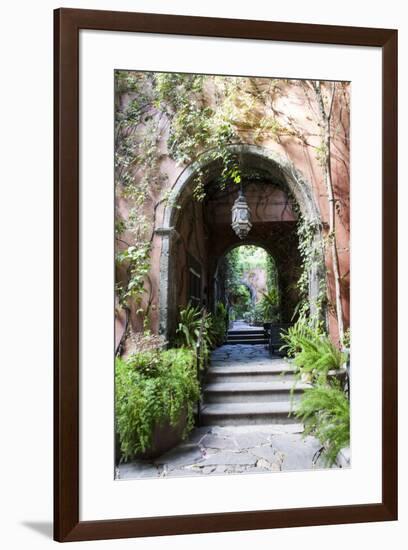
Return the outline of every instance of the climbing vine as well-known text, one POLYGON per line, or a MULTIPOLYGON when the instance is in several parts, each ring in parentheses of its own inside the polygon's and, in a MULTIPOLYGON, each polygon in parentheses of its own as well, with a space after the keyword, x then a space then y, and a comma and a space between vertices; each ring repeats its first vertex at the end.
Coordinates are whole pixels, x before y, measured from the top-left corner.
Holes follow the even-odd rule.
MULTIPOLYGON (((155 220, 146 216, 146 205, 151 204, 155 213, 159 202, 164 204, 172 200, 171 193, 165 189, 167 175, 161 160, 167 155, 178 163, 184 165, 193 161, 203 152, 212 160, 220 161, 222 167, 219 185, 225 185, 227 181, 240 182, 241 178, 237 161, 228 146, 239 139, 223 108, 212 108, 207 105, 204 83, 206 77, 199 75, 160 73, 137 73, 125 71, 116 71, 115 159, 115 183, 117 202, 122 198, 133 206, 125 219, 119 216, 115 226, 118 252, 116 256, 117 264, 126 266, 126 281, 121 280, 117 286, 120 304, 127 309, 131 301, 136 304, 138 313, 143 314, 142 304, 150 266, 150 256, 155 220), (130 233, 130 243, 125 237, 130 233)), ((198 169, 193 193, 196 200, 203 200, 205 196, 205 172, 198 169)))
POLYGON ((313 271, 318 273, 324 271, 324 253, 323 244, 317 236, 321 229, 321 224, 319 220, 309 220, 304 217, 297 206, 296 208, 298 220, 297 224, 298 248, 301 259, 301 272, 297 284, 297 288, 299 295, 299 302, 295 312, 295 315, 301 318, 308 317, 311 325, 320 327, 323 323, 323 314, 326 301, 326 286, 323 278, 319 278, 319 291, 312 304, 310 298, 310 278, 313 271))
MULTIPOLYGON (((304 86, 298 81, 169 73, 115 71, 115 182, 117 213, 115 226, 117 251, 116 258, 119 272, 117 288, 120 304, 126 308, 135 303, 139 315, 146 321, 152 299, 149 276, 156 213, 164 206, 175 201, 168 183, 169 157, 180 167, 193 163, 200 157, 200 165, 219 163, 216 178, 205 169, 197 167, 192 196, 198 201, 204 200, 208 191, 207 181, 211 181, 222 189, 229 185, 236 185, 249 178, 262 180, 262 175, 243 167, 241 160, 230 145, 245 143, 267 144, 272 141, 284 145, 288 140, 309 148, 311 140, 303 121, 275 107, 279 98, 289 97, 295 88, 304 86)), ((317 223, 307 222, 299 216, 298 230, 299 250, 302 260, 302 272, 297 285, 302 298, 298 313, 310 315, 308 298, 309 276, 312 268, 320 269, 324 255, 315 242, 317 223)), ((313 309, 318 317, 324 303, 326 290, 323 284, 313 309)), ((328 156, 323 143, 314 147, 316 157, 323 161, 328 156)))

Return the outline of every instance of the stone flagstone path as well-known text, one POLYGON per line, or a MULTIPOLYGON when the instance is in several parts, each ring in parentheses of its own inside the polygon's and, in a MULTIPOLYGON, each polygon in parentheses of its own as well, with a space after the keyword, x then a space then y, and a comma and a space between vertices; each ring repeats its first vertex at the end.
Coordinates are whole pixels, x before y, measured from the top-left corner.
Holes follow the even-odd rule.
POLYGON ((126 464, 121 464, 117 469, 117 479, 194 476, 221 474, 252 473, 304 470, 322 467, 319 460, 315 466, 312 460, 322 445, 312 436, 304 438, 301 433, 303 429, 301 425, 289 425, 222 427, 202 427, 194 429, 188 440, 151 462, 145 461, 136 461, 126 464))
MULTIPOLYGON (((116 479, 173 477, 244 473, 269 472, 320 469, 325 466, 318 457, 321 446, 318 440, 312 436, 302 437, 303 427, 293 419, 288 423, 269 423, 246 425, 211 425, 195 428, 187 440, 155 460, 147 461, 140 460, 119 465, 116 470, 116 479)), ((244 365, 251 365, 257 367, 271 365, 276 361, 283 362, 280 358, 271 358, 263 345, 225 345, 213 351, 211 366, 237 367, 244 365)))

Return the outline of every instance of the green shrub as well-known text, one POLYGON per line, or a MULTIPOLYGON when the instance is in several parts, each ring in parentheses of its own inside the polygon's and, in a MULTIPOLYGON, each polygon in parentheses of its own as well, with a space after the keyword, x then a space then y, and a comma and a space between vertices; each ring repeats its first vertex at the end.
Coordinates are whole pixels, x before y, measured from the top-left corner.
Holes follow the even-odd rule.
POLYGON ((196 346, 201 332, 201 339, 206 341, 210 347, 213 347, 213 323, 211 314, 207 312, 202 308, 188 304, 186 308, 180 311, 180 318, 178 326, 176 330, 177 337, 176 341, 178 345, 192 349, 196 346))
POLYGON ((199 358, 200 364, 202 368, 209 358, 210 350, 215 347, 215 337, 212 316, 202 308, 188 304, 186 308, 180 311, 180 318, 178 326, 176 330, 176 346, 185 347, 197 351, 198 342, 200 342, 200 354, 199 358))
POLYGON ((239 319, 243 318, 244 314, 251 309, 252 300, 251 299, 251 295, 249 289, 244 284, 239 283, 232 286, 229 290, 229 299, 233 307, 235 314, 235 319, 239 319))
POLYGON ((311 337, 306 336, 300 337, 298 341, 301 349, 294 357, 293 362, 300 374, 305 373, 310 373, 315 381, 325 382, 327 378, 327 374, 331 370, 339 369, 342 365, 345 359, 345 355, 333 344, 328 336, 324 335, 318 335, 311 337))
POLYGON ((188 304, 186 308, 180 311, 180 318, 178 326, 176 330, 177 337, 176 342, 177 345, 193 349, 196 345, 199 337, 201 324, 201 309, 188 304))
POLYGON ((303 374, 309 374, 314 387, 306 389, 294 413, 305 425, 304 435, 312 433, 319 439, 324 448, 323 457, 328 465, 332 465, 341 449, 349 444, 350 432, 350 417, 349 402, 339 382, 335 380, 328 380, 328 371, 340 369, 347 357, 331 342, 330 338, 317 327, 310 326, 306 318, 302 318, 282 335, 285 345, 280 349, 286 349, 292 363, 297 369, 299 378, 303 374))
POLYGON ((267 322, 270 321, 275 322, 280 318, 278 313, 279 309, 279 302, 278 293, 276 288, 271 288, 267 293, 262 293, 262 297, 259 303, 259 306, 263 317, 263 321, 267 322))
POLYGON ((301 339, 308 338, 312 340, 317 338, 321 333, 316 329, 310 328, 307 318, 301 317, 295 324, 281 333, 282 340, 286 343, 280 348, 281 351, 285 351, 288 357, 293 357, 302 350, 301 339))
POLYGON ((186 409, 187 415, 187 424, 182 437, 186 437, 193 426, 193 420, 194 406, 199 397, 200 392, 197 378, 195 354, 190 350, 183 348, 164 351, 152 351, 134 354, 127 360, 117 359, 115 371, 115 401, 116 423, 122 455, 122 459, 127 460, 149 448, 155 424, 168 421, 173 425, 177 424, 182 412, 186 409))
POLYGON ((320 385, 306 390, 295 413, 295 414, 304 424, 305 428, 304 435, 312 433, 318 438, 324 447, 324 451, 322 456, 328 466, 334 465, 337 456, 341 449, 349 445, 350 441, 350 410, 349 401, 339 386, 335 385, 320 385))
POLYGON ((339 369, 345 361, 345 355, 335 346, 327 335, 323 333, 317 328, 310 327, 307 323, 305 319, 302 319, 284 333, 282 333, 282 339, 286 342, 281 348, 281 350, 286 349, 288 356, 292 358, 293 363, 297 368, 299 375, 306 373, 311 375, 313 381, 325 382, 327 378, 327 373, 331 370, 339 369))
POLYGON ((226 333, 228 329, 227 322, 228 317, 226 307, 222 302, 217 302, 215 313, 212 318, 212 332, 214 343, 219 346, 223 344, 225 340, 226 333))

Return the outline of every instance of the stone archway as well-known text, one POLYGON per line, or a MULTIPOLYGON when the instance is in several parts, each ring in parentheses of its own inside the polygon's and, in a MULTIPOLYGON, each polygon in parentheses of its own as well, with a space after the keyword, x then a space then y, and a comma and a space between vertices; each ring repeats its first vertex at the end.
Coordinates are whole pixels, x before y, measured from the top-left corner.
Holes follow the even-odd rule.
POLYGON ((256 240, 252 239, 248 240, 243 243, 239 242, 226 247, 214 250, 215 265, 213 279, 213 303, 220 301, 224 301, 225 289, 223 282, 225 279, 224 266, 226 257, 230 251, 241 246, 250 245, 263 249, 273 261, 276 274, 276 288, 278 289, 279 303, 279 315, 282 321, 286 323, 290 323, 297 306, 299 299, 296 289, 299 275, 293 267, 293 265, 299 265, 301 261, 298 251, 298 242, 295 229, 294 227, 290 234, 286 233, 284 245, 268 242, 261 239, 256 240), (290 266, 285 265, 289 261, 290 266))
MULTIPOLYGON (((264 244, 254 240, 248 239, 243 243, 239 242, 227 247, 217 258, 213 275, 213 292, 214 302, 222 300, 222 292, 219 287, 222 276, 220 273, 221 269, 221 265, 228 254, 233 250, 242 246, 254 246, 263 249, 269 257, 271 257, 275 265, 275 260, 272 255, 270 250, 264 244)), ((251 295, 251 300, 254 305, 256 298, 256 290, 249 282, 245 280, 241 280, 240 283, 245 285, 248 289, 251 295)))
MULTIPOLYGON (((160 272, 159 323, 159 332, 168 337, 174 324, 174 318, 177 310, 175 282, 178 275, 174 252, 181 240, 177 227, 183 212, 183 204, 192 194, 192 186, 198 173, 206 172, 208 181, 215 177, 220 170, 219 162, 208 160, 208 154, 203 154, 199 159, 184 169, 172 187, 172 202, 165 207, 162 226, 156 229, 156 234, 161 236, 160 272)), ((242 165, 251 169, 258 170, 282 187, 287 189, 296 202, 303 217, 315 230, 315 248, 318 253, 322 250, 321 243, 321 218, 310 184, 288 159, 281 156, 275 152, 259 146, 242 144, 229 146, 233 154, 239 155, 242 165)), ((309 298, 312 309, 319 295, 324 274, 317 266, 321 263, 316 261, 310 272, 309 298)), ((260 240, 250 243, 265 247, 260 240)))

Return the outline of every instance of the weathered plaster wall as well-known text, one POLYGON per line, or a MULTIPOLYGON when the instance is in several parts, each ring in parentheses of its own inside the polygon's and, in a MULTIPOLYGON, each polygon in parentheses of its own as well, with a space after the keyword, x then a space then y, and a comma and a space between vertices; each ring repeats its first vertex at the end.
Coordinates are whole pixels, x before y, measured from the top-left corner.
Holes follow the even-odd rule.
MULTIPOLYGON (((273 256, 277 266, 280 289, 282 300, 282 318, 289 321, 299 298, 295 289, 297 280, 300 274, 300 257, 298 251, 298 241, 296 233, 296 217, 293 211, 289 198, 282 190, 267 182, 249 183, 245 188, 245 194, 251 213, 252 227, 247 240, 241 241, 231 228, 231 207, 237 195, 237 189, 218 193, 212 200, 207 201, 207 220, 209 249, 211 253, 209 260, 209 271, 211 276, 216 273, 219 260, 232 248, 240 244, 255 244, 262 247, 273 256)), ((210 283, 211 295, 214 298, 214 285, 210 283)))
POLYGON ((255 302, 259 301, 262 297, 262 293, 267 293, 267 274, 265 269, 261 268, 254 268, 244 271, 242 278, 242 280, 246 282, 251 285, 251 287, 255 289, 255 302))
MULTIPOLYGON (((328 204, 323 170, 320 159, 321 130, 319 126, 317 104, 300 83, 279 81, 279 92, 274 99, 272 115, 281 123, 285 131, 259 141, 256 124, 257 110, 253 109, 253 120, 249 119, 247 113, 245 120, 235 122, 241 124, 240 137, 241 143, 261 146, 272 153, 278 155, 296 168, 310 187, 314 200, 318 207, 323 225, 323 237, 327 236, 328 220, 328 204)), ((331 148, 332 162, 332 176, 336 201, 336 229, 342 285, 342 302, 345 324, 349 325, 349 298, 350 268, 349 249, 350 229, 349 206, 349 91, 347 85, 338 90, 333 107, 332 142, 331 148)), ((184 203, 179 230, 182 239, 178 245, 177 262, 180 277, 186 248, 203 257, 208 252, 208 273, 214 273, 214 259, 219 257, 227 247, 235 243, 228 224, 222 223, 207 224, 208 235, 199 235, 200 215, 213 217, 213 221, 226 218, 232 199, 232 194, 231 198, 217 205, 211 204, 200 213, 200 209, 190 201, 184 203)), ((278 194, 267 196, 270 191, 265 189, 265 200, 259 200, 253 214, 255 219, 267 216, 270 221, 276 216, 276 227, 271 234, 267 224, 255 224, 250 236, 255 244, 265 241, 265 234, 268 234, 268 247, 280 239, 295 243, 295 222, 290 222, 283 204, 271 206, 270 202, 279 202, 278 194)), ((150 303, 152 328, 157 332, 159 324, 159 272, 162 243, 162 237, 155 232, 152 239, 152 267, 144 304, 150 303)), ((165 132, 160 145, 161 152, 160 167, 167 180, 156 197, 161 197, 174 187, 185 166, 177 165, 168 155, 165 132)), ((334 305, 334 285, 331 257, 327 254, 326 258, 329 301, 334 305)), ((280 249, 274 255, 278 265, 289 265, 297 253, 291 258, 280 249)), ((155 212, 154 225, 156 229, 163 226, 164 205, 159 205, 155 212)), ((329 327, 333 337, 337 339, 337 326, 333 308, 329 307, 329 327)), ((153 204, 146 204, 146 210, 153 219, 153 204)), ((183 304, 183 290, 178 289, 177 299, 183 304)), ((138 320, 133 318, 134 329, 140 328, 138 320)), ((208 93, 209 104, 214 101, 209 88, 208 93)), ((267 85, 266 79, 260 79, 259 86, 267 85)), ((282 282, 289 288, 293 281, 282 282)), ((126 208, 123 204, 119 204, 119 209, 126 208)), ((253 191, 248 190, 249 197, 253 191)), ((209 287, 209 295, 213 290, 209 287)))
MULTIPOLYGON (((199 264, 201 273, 201 292, 204 299, 205 298, 209 275, 208 270, 208 253, 206 229, 203 212, 203 205, 189 197, 184 202, 180 210, 180 215, 174 231, 173 242, 173 253, 171 259, 169 274, 169 278, 172 282, 171 289, 169 316, 169 323, 171 327, 175 327, 177 322, 177 317, 179 309, 187 305, 189 298, 189 256, 199 264)), ((175 335, 170 332, 170 336, 175 335)))

